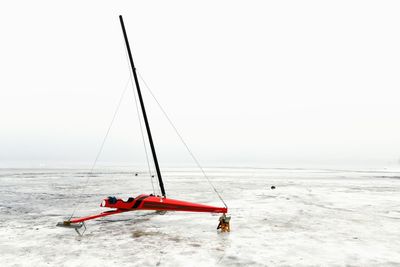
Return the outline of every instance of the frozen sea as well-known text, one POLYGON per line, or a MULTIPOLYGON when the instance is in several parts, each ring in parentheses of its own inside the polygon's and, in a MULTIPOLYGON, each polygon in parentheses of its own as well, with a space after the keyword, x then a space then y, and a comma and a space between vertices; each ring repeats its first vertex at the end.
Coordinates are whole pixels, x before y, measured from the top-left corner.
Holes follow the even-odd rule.
MULTIPOLYGON (((170 212, 163 215, 145 211, 125 213, 88 222, 86 234, 81 238, 73 230, 55 227, 56 223, 68 218, 75 204, 80 203, 75 216, 94 214, 105 210, 99 206, 102 199, 108 196, 126 197, 153 192, 149 176, 139 170, 112 167, 98 170, 90 178, 88 185, 82 190, 87 178, 86 171, 77 169, 0 169, 0 266, 400 266, 400 172, 385 170, 351 170, 232 168, 206 168, 207 172, 229 206, 229 213, 232 217, 230 233, 220 233, 216 230, 219 214, 170 212), (277 189, 271 190, 273 184, 277 189)), ((172 198, 220 206, 221 202, 199 171, 188 168, 170 168, 163 171, 167 195, 172 198)))

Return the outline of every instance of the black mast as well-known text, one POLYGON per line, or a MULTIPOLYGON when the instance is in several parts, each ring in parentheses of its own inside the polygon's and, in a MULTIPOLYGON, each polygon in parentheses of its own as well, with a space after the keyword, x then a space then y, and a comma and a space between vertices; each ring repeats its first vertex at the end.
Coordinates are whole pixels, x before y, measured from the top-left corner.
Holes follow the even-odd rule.
POLYGON ((149 141, 155 166, 159 183, 162 195, 162 196, 166 196, 164 187, 160 170, 152 137, 147 117, 143 100, 141 93, 138 79, 131 52, 129 43, 124 24, 122 16, 120 15, 119 17, 124 37, 127 50, 128 51, 129 59, 133 74, 137 91, 141 107, 146 128, 149 141))

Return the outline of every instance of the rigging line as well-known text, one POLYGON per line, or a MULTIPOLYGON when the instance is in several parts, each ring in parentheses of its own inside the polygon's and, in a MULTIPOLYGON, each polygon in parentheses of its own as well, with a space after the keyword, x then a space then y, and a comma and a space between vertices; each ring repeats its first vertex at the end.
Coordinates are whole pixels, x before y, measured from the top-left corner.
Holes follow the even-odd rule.
MULTIPOLYGON (((84 191, 88 184, 92 173, 101 154, 105 143, 110 131, 115 119, 118 112, 124 96, 128 88, 129 82, 131 80, 131 76, 130 75, 125 85, 125 87, 119 99, 117 106, 115 110, 111 121, 109 125, 105 135, 102 141, 100 148, 92 165, 90 170, 87 174, 87 178, 85 183, 81 190, 80 194, 78 195, 81 196, 84 192, 84 191)), ((69 219, 70 220, 74 215, 77 209, 80 205, 83 202, 80 202, 78 197, 78 201, 75 205, 75 207, 69 219)))
POLYGON ((185 147, 198 167, 200 169, 204 176, 215 192, 226 208, 228 208, 227 204, 225 202, 222 197, 206 174, 204 170, 197 159, 189 148, 187 144, 167 114, 165 110, 164 110, 159 102, 145 81, 141 75, 139 71, 136 72, 154 99, 166 118, 185 147))
POLYGON ((131 75, 131 79, 130 79, 134 96, 138 118, 140 126, 142 138, 144 148, 146 156, 148 168, 149 173, 152 187, 154 195, 156 195, 155 192, 155 190, 153 178, 149 161, 147 149, 144 135, 143 130, 141 119, 138 107, 137 98, 133 85, 132 73, 131 75))
POLYGON ((128 67, 130 75, 130 80, 135 101, 137 114, 140 126, 141 133, 144 149, 145 151, 147 164, 150 177, 150 179, 153 191, 153 194, 156 195, 155 190, 154 184, 153 177, 151 170, 146 143, 143 131, 142 121, 140 115, 139 107, 138 105, 137 96, 135 91, 135 87, 133 83, 133 75, 131 69, 130 67, 129 69, 129 64, 130 64, 128 56, 126 49, 125 50, 124 49, 126 56, 127 59, 128 67))

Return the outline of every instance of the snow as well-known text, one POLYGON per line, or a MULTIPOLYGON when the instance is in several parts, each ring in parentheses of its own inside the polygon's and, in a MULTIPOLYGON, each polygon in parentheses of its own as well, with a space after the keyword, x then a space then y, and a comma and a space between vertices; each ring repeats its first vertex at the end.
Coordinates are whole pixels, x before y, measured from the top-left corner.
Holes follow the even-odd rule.
MULTIPOLYGON (((70 169, 0 169, 0 266, 216 266, 400 266, 400 260, 400 172, 385 170, 362 171, 294 169, 230 168, 211 168, 205 169, 227 203, 232 217, 230 234, 216 232, 219 214, 170 212, 162 216, 153 212, 131 212, 87 222, 88 229, 83 237, 79 237, 73 230, 55 227, 56 223, 68 218, 76 203, 80 203, 75 216, 94 214, 103 211, 99 206, 103 198, 112 195, 125 198, 143 193, 153 193, 148 175, 142 172, 136 177, 131 169, 114 167, 97 171, 82 192, 87 178, 84 170, 70 169), (271 190, 273 184, 277 189, 271 190)), ((187 168, 171 168, 163 171, 167 195, 172 198, 221 206, 220 201, 200 172, 187 168)))

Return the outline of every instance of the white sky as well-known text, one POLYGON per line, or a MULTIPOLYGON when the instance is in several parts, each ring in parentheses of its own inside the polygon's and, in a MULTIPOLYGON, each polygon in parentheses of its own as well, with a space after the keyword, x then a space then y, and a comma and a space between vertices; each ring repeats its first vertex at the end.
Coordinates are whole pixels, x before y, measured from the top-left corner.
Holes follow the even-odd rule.
MULTIPOLYGON (((62 4, 58 1, 3 1, 0 5, 0 167, 7 167, 13 164, 42 166, 93 161, 129 74, 118 14, 123 14, 137 68, 169 114, 193 151, 205 165, 253 165, 264 166, 343 165, 383 166, 399 164, 400 152, 400 77, 400 2, 394 1, 69 1, 62 4)), ((100 160, 104 162, 141 164, 145 162, 134 101, 130 90, 125 98, 100 160)), ((161 165, 192 163, 189 157, 148 94, 143 92, 161 165)))

